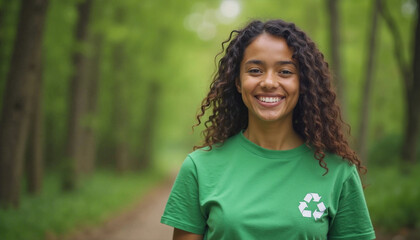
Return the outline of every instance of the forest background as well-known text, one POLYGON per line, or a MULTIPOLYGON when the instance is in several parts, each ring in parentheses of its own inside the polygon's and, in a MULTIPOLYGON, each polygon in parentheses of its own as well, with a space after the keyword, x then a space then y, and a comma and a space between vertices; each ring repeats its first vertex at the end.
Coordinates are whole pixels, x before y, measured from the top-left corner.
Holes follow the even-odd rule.
POLYGON ((294 22, 314 40, 329 62, 336 80, 335 84, 346 122, 351 126, 351 143, 370 170, 364 178, 367 187, 364 191, 376 230, 393 232, 420 231, 420 126, 420 105, 419 0, 297 0, 293 1, 269 0, 250 1, 246 0, 191 1, 181 0, 65 0, 0 0, 0 239, 43 239, 46 233, 63 234, 83 224, 97 224, 144 193, 171 172, 176 171, 188 152, 200 141, 200 127, 193 132, 191 128, 201 101, 206 94, 215 68, 214 57, 221 49, 221 42, 227 39, 231 30, 239 28, 252 19, 280 18, 294 22))

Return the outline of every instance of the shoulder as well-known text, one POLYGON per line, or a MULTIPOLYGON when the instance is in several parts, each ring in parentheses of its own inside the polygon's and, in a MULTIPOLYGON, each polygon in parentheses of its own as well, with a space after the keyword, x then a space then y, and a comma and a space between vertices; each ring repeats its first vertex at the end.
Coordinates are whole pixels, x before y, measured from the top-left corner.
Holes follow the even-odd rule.
POLYGON ((194 162, 201 162, 209 160, 213 160, 214 161, 218 159, 224 158, 230 154, 237 149, 238 142, 237 135, 236 135, 229 138, 224 142, 219 144, 215 144, 210 148, 211 147, 206 147, 198 149, 187 155, 194 162))
POLYGON ((355 178, 359 179, 359 175, 356 166, 352 163, 340 156, 335 154, 329 153, 327 153, 324 160, 327 164, 327 166, 329 170, 327 175, 331 174, 331 175, 335 177, 333 178, 340 179, 343 184, 348 181, 349 178, 355 178))
POLYGON ((350 172, 355 168, 354 164, 350 163, 349 161, 342 157, 338 155, 332 153, 328 153, 328 151, 325 156, 324 160, 328 165, 328 167, 342 171, 350 172))
MULTIPOLYGON (((344 181, 351 175, 358 172, 355 165, 351 163, 347 160, 340 156, 329 152, 326 152, 323 160, 326 164, 327 169, 328 167, 328 173, 324 176, 328 178, 332 177, 337 180, 340 179, 344 181)), ((316 174, 324 174, 326 170, 319 165, 319 161, 315 158, 313 149, 310 150, 312 151, 308 151, 306 157, 311 159, 308 161, 304 161, 308 164, 309 161, 312 169, 315 169, 316 174)))

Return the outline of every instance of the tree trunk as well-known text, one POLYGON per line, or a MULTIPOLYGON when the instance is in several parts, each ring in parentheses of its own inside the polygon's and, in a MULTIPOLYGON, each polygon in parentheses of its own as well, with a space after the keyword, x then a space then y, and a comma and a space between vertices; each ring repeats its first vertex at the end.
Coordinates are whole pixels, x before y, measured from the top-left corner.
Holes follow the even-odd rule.
MULTIPOLYGON (((120 42, 114 45, 113 52, 114 84, 114 102, 113 123, 115 130, 114 129, 115 152, 115 164, 117 172, 122 173, 126 172, 131 166, 130 147, 128 143, 128 125, 127 127, 128 117, 126 96, 126 92, 125 90, 127 82, 125 76, 125 67, 127 58, 126 55, 126 48, 122 42, 120 42)), ((125 14, 122 8, 116 8, 115 20, 116 24, 123 25, 125 20, 124 18, 125 14)))
POLYGON ((32 122, 30 124, 29 146, 27 152, 26 168, 27 184, 27 188, 29 193, 34 195, 38 194, 41 190, 42 186, 44 165, 44 126, 42 104, 42 98, 43 94, 42 87, 42 68, 38 74, 39 81, 34 90, 35 92, 33 100, 33 109, 31 118, 32 122))
POLYGON ((127 110, 123 102, 124 102, 122 92, 123 85, 120 81, 116 83, 115 96, 114 100, 116 108, 115 107, 114 114, 115 138, 116 143, 115 148, 115 164, 117 172, 123 173, 129 170, 131 166, 129 145, 127 141, 127 110))
MULTIPOLYGON (((412 68, 410 69, 409 65, 404 59, 402 50, 404 47, 401 36, 397 28, 396 21, 392 18, 386 5, 385 6, 386 0, 381 5, 380 12, 386 23, 391 33, 394 43, 394 53, 398 68, 402 78, 405 90, 406 98, 406 121, 404 133, 403 147, 402 148, 401 156, 404 162, 413 163, 416 161, 417 143, 419 139, 420 109, 420 76, 418 67, 420 63, 420 56, 418 42, 420 41, 419 32, 419 7, 417 7, 417 19, 413 46, 414 54, 412 64, 412 68)), ((420 0, 417 0, 417 6, 420 6, 420 0)))
POLYGON ((140 157, 140 164, 139 169, 144 169, 148 168, 151 164, 153 156, 152 157, 153 151, 153 139, 156 120, 158 110, 157 105, 158 101, 154 99, 159 99, 160 93, 160 85, 155 81, 150 84, 149 97, 150 102, 146 105, 145 118, 141 137, 142 143, 140 157))
MULTIPOLYGON (((17 23, 19 15, 19 10, 20 2, 18 1, 6 0, 8 1, 3 1, 0 5, 0 96, 3 96, 6 81, 7 73, 9 69, 11 55, 10 50, 13 49, 13 44, 10 44, 15 40, 15 36, 6 35, 9 33, 8 28, 17 28, 17 23), (9 16, 13 16, 12 18, 9 16)), ((0 118, 1 116, 1 109, 3 105, 3 98, 0 98, 0 118)))
POLYGON ((342 112, 344 119, 347 115, 346 99, 345 92, 345 83, 344 79, 342 75, 341 67, 340 48, 341 43, 340 34, 340 22, 338 6, 338 0, 327 0, 327 7, 329 14, 330 43, 331 55, 331 61, 332 61, 331 65, 337 91, 338 99, 340 103, 342 112))
POLYGON ((96 35, 93 40, 94 41, 93 48, 93 55, 89 62, 90 74, 89 73, 88 84, 89 84, 88 88, 87 111, 88 117, 86 126, 84 126, 85 141, 84 148, 84 160, 83 173, 90 173, 94 170, 95 166, 96 154, 97 147, 95 125, 95 121, 97 105, 97 100, 98 84, 100 77, 100 68, 102 45, 102 38, 98 35, 96 35))
POLYGON ((114 113, 113 120, 115 128, 115 142, 116 140, 115 148, 115 162, 117 171, 121 173, 125 172, 129 169, 131 165, 130 160, 129 147, 127 137, 127 110, 125 102, 125 96, 124 92, 125 84, 123 73, 124 69, 123 68, 125 59, 124 48, 123 44, 117 44, 114 50, 113 58, 114 60, 114 103, 114 113))
MULTIPOLYGON (((6 60, 5 53, 5 48, 4 44, 5 40, 5 34, 4 30, 2 31, 0 31, 0 96, 2 93, 3 87, 1 83, 2 83, 3 77, 3 69, 5 65, 6 60)), ((5 27, 5 8, 4 3, 2 4, 0 4, 0 29, 4 29, 5 27)), ((0 101, 0 110, 2 106, 0 101)))
POLYGON ((21 5, 17 34, 6 85, 0 125, 0 205, 7 206, 12 205, 16 207, 19 205, 23 164, 23 160, 28 134, 29 120, 33 106, 32 102, 35 86, 39 84, 37 82, 41 64, 42 40, 48 0, 24 0, 21 5))
POLYGON ((361 159, 367 162, 367 139, 368 135, 369 113, 370 107, 371 89, 373 78, 372 76, 374 71, 374 62, 376 50, 376 42, 378 26, 378 14, 381 0, 375 0, 375 2, 372 6, 372 25, 368 35, 369 37, 367 46, 366 65, 365 79, 363 89, 362 88, 361 115, 359 125, 358 145, 357 148, 361 159))
POLYGON ((406 161, 411 163, 415 163, 417 158, 417 147, 419 139, 420 129, 420 63, 420 47, 418 43, 420 42, 420 25, 419 21, 420 17, 420 0, 417 0, 417 20, 413 44, 414 49, 414 53, 412 65, 412 81, 410 85, 406 86, 407 98, 407 109, 406 126, 402 152, 402 158, 406 161))
MULTIPOLYGON (((0 31, 0 96, 4 95, 3 94, 4 85, 3 84, 3 70, 5 67, 6 60, 5 53, 5 36, 4 31, 0 31)), ((4 17, 5 10, 4 3, 2 4, 0 4, 0 29, 4 29, 5 27, 4 20, 5 22, 5 15, 4 17)), ((1 119, 1 115, 2 103, 3 99, 0 98, 0 117, 1 119)))
MULTIPOLYGON (((77 187, 77 182, 81 169, 81 164, 83 157, 84 136, 82 128, 82 124, 83 116, 86 112, 87 102, 87 85, 86 81, 87 71, 86 65, 88 60, 85 52, 78 49, 73 55, 74 74, 71 80, 69 116, 66 155, 64 169, 62 186, 64 190, 72 190, 77 187)), ((86 0, 78 3, 78 18, 75 35, 76 39, 76 43, 78 47, 85 47, 87 42, 89 20, 92 0, 86 0)))

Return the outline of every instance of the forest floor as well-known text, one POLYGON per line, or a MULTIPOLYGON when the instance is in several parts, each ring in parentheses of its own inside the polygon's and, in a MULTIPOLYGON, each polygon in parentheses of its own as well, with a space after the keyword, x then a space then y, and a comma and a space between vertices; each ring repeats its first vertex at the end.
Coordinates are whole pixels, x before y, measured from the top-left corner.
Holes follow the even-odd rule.
POLYGON ((174 179, 170 178, 152 190, 138 203, 128 208, 121 214, 110 220, 101 226, 76 232, 64 238, 66 240, 159 240, 172 239, 172 234, 173 228, 160 223, 160 218, 163 213, 174 179))

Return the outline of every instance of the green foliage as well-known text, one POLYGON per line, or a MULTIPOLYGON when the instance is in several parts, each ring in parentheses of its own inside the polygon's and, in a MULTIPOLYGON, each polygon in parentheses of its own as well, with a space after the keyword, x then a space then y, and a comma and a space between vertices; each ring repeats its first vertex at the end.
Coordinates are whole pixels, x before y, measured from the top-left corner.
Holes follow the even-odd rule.
POLYGON ((395 232, 400 229, 405 228, 420 229, 420 189, 419 185, 420 179, 420 165, 411 168, 408 173, 403 173, 400 168, 394 165, 382 168, 372 169, 368 174, 368 186, 365 190, 366 198, 372 220, 375 226, 380 229, 386 230, 390 232, 395 232))
POLYGON ((40 195, 35 197, 31 196, 24 196, 19 209, 0 209, 0 239, 7 240, 40 240, 44 239, 46 233, 56 235, 61 235, 81 227, 93 226, 104 221, 114 214, 135 201, 144 194, 162 178, 162 174, 152 170, 139 174, 130 173, 123 175, 118 175, 109 171, 98 171, 92 176, 84 179, 83 183, 78 190, 70 193, 64 193, 60 191, 60 176, 55 173, 46 176, 44 189, 40 195))
MULTIPOLYGON (((158 121, 156 125, 155 141, 166 149, 173 149, 183 145, 187 151, 198 140, 199 134, 189 135, 201 98, 206 94, 214 67, 213 57, 220 51, 220 43, 227 38, 231 30, 239 28, 252 19, 282 18, 288 21, 292 21, 309 34, 329 60, 328 23, 328 14, 325 0, 275 1, 271 0, 253 1, 239 1, 241 10, 237 18, 226 22, 217 21, 215 15, 220 6, 220 1, 137 1, 133 0, 113 1, 94 1, 90 27, 91 35, 99 35, 102 39, 101 68, 98 97, 98 112, 88 117, 93 120, 101 148, 99 152, 109 152, 117 137, 125 139, 135 152, 144 140, 140 139, 145 113, 145 107, 152 101, 156 101, 148 90, 151 82, 158 82, 162 88, 161 95, 158 100, 158 121), (187 21, 192 14, 198 14, 207 21, 215 25, 216 32, 213 39, 201 40, 195 32, 188 29, 187 21), (115 116, 118 108, 123 108, 127 114, 126 131, 115 134, 115 116), (123 52, 124 58, 119 69, 115 68, 115 51, 123 52), (116 97, 116 86, 121 89, 122 97, 116 97)), ((79 0, 65 1, 54 0, 50 2, 46 23, 44 43, 44 106, 46 127, 47 163, 54 166, 58 160, 62 158, 66 143, 69 95, 70 91, 69 80, 73 74, 72 52, 80 47, 74 40, 74 30, 77 17, 76 5, 79 0)), ((380 19, 376 68, 371 107, 369 137, 369 145, 386 135, 402 132, 404 117, 404 94, 399 74, 394 60, 392 48, 392 39, 385 25, 380 19)), ((357 133, 362 83, 364 78, 365 56, 372 2, 361 0, 354 1, 340 1, 340 8, 343 72, 347 87, 346 91, 348 103, 348 122, 357 133)), ((410 59, 409 53, 412 23, 416 17, 401 10, 402 6, 410 0, 388 1, 389 7, 397 20, 405 45, 402 49, 405 53, 406 59, 410 59)), ((14 3, 13 8, 7 15, 8 20, 1 32, 6 38, 6 45, 0 47, 10 53, 12 42, 17 25, 16 16, 18 3, 14 3)), ((3 8, 7 1, 1 1, 3 8)), ((86 45, 81 49, 91 49, 86 45)))
POLYGON ((401 149, 402 143, 402 139, 401 135, 388 135, 381 139, 376 142, 371 148, 369 154, 369 166, 383 166, 396 165, 400 161, 399 157, 401 149))
POLYGON ((75 1, 50 1, 44 33, 44 41, 43 48, 45 49, 43 57, 44 64, 43 83, 43 106, 45 117, 45 133, 45 138, 48 149, 46 152, 46 161, 48 166, 57 164, 58 160, 63 156, 65 140, 67 133, 68 106, 69 96, 69 80, 72 75, 73 68, 72 65, 73 36, 73 28, 77 17, 75 6, 75 1))
MULTIPOLYGON (((369 167, 373 167, 376 168, 386 166, 395 166, 404 163, 401 163, 400 155, 403 139, 401 134, 389 134, 384 136, 376 141, 375 143, 371 144, 372 145, 369 152, 369 156, 368 161, 369 167)), ((417 154, 417 161, 420 162, 420 141, 418 141, 417 154)))
MULTIPOLYGON (((368 186, 365 191, 367 201, 372 220, 376 228, 390 232, 397 232, 403 228, 411 228, 420 229, 420 194, 420 165, 413 166, 404 164, 400 158, 400 154, 402 143, 402 138, 401 134, 389 134, 377 140, 370 149, 368 161, 369 169, 367 182, 368 186)), ((418 146, 418 160, 420 163, 420 146, 418 146)))

